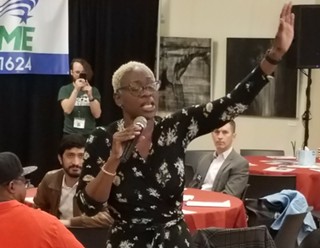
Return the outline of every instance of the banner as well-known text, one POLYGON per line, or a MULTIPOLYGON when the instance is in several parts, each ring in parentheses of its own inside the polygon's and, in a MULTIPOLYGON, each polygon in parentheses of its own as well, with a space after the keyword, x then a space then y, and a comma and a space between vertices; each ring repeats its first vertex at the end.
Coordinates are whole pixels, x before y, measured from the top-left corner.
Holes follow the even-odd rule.
POLYGON ((0 0, 0 74, 69 74, 68 37, 68 0, 0 0))

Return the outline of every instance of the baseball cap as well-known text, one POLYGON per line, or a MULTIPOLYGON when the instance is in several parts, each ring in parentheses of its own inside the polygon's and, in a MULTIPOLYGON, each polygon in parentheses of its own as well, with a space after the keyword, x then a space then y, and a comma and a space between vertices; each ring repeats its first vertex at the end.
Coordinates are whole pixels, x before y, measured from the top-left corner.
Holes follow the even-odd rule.
POLYGON ((0 155, 0 184, 2 184, 8 182, 17 178, 20 176, 24 176, 28 174, 29 174, 37 169, 37 166, 34 166, 22 167, 20 160, 14 153, 10 152, 1 152, 0 155))

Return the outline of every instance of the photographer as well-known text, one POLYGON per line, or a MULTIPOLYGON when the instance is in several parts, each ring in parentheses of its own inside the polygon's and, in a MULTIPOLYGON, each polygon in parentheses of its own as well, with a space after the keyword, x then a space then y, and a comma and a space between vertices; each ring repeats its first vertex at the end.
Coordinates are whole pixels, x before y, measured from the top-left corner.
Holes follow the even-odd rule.
POLYGON ((58 99, 64 112, 64 124, 63 131, 64 135, 78 133, 76 134, 81 134, 87 137, 96 125, 95 119, 99 118, 101 114, 101 108, 100 103, 101 97, 97 88, 90 85, 89 82, 92 78, 93 74, 90 64, 85 60, 81 58, 72 59, 70 72, 72 79, 72 83, 61 87, 58 95, 58 99))

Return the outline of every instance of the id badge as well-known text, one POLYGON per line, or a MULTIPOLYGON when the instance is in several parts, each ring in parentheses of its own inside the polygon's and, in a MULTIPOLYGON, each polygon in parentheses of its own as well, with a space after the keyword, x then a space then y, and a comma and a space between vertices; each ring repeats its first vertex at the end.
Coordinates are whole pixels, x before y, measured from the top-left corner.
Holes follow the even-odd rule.
POLYGON ((83 118, 74 118, 73 127, 75 128, 84 129, 85 127, 85 119, 83 118))

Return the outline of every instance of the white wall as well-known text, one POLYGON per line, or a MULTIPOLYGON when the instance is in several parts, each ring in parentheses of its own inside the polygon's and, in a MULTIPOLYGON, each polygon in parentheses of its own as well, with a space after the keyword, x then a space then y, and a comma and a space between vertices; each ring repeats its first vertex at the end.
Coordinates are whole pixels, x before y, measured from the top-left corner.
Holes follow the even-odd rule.
MULTIPOLYGON (((211 38, 214 44, 214 57, 212 97, 217 98, 223 96, 225 91, 226 37, 244 37, 267 38, 274 37, 278 24, 280 11, 283 4, 288 1, 280 0, 191 0, 161 0, 161 11, 160 36, 211 38)), ((284 149, 287 155, 292 155, 292 149, 289 141, 295 140, 300 147, 302 145, 304 136, 304 129, 301 121, 301 117, 294 119, 251 117, 241 116, 236 119, 237 125, 237 138, 234 146, 236 150, 243 148, 255 148, 284 149)), ((312 103, 311 107, 312 119, 310 122, 310 130, 309 147, 314 148, 320 147, 320 108, 320 99, 319 95, 320 89, 320 75, 319 70, 312 70, 312 76, 313 80, 311 97, 312 103)), ((301 116, 305 108, 305 94, 306 78, 299 75, 300 81, 298 101, 298 115, 301 116)), ((197 139, 191 143, 189 149, 208 149, 214 147, 209 134, 197 139)), ((320 0, 293 0, 292 4, 320 4, 320 0)))

